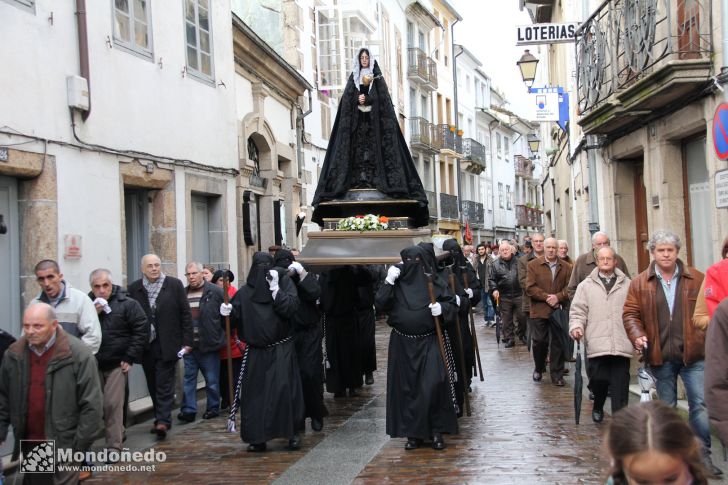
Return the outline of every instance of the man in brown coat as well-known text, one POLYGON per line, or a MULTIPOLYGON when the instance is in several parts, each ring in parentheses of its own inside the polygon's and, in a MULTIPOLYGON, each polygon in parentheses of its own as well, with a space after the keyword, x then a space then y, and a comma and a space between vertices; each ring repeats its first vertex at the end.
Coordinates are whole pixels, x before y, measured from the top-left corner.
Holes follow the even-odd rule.
POLYGON ((549 339, 552 329, 550 353, 550 371, 552 383, 557 386, 564 386, 564 371, 566 335, 562 335, 563 331, 550 321, 552 313, 568 302, 567 287, 571 272, 571 266, 558 258, 557 253, 558 244, 556 238, 547 238, 544 243, 544 255, 530 261, 527 266, 526 293, 530 298, 530 317, 529 322, 535 367, 532 379, 537 382, 541 381, 545 366, 546 357, 549 350, 549 339))
POLYGON ((695 269, 684 264, 678 257, 681 244, 678 236, 670 231, 656 231, 648 242, 648 248, 654 260, 647 269, 632 280, 623 311, 623 321, 626 332, 635 349, 645 354, 645 358, 657 380, 656 384, 658 397, 672 406, 677 405, 677 377, 680 376, 685 386, 689 407, 689 423, 696 435, 703 443, 702 452, 705 465, 715 475, 722 474, 721 470, 713 465, 710 458, 711 441, 708 416, 704 398, 705 332, 691 325, 695 304, 704 275, 695 269))

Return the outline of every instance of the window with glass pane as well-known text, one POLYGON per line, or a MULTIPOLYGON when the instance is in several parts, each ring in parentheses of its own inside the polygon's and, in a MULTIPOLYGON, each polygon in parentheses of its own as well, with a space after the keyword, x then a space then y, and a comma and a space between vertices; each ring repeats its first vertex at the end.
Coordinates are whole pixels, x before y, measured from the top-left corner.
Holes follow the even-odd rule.
POLYGON ((135 52, 149 58, 153 57, 151 41, 151 6, 149 0, 113 0, 114 6, 114 40, 115 44, 135 52))
POLYGON ((498 183, 499 201, 499 206, 500 208, 504 208, 504 187, 502 183, 498 183))
POLYGON ((186 46, 187 67, 191 72, 202 75, 207 78, 213 78, 211 25, 210 18, 210 9, 209 0, 185 0, 185 24, 186 46))
POLYGON ((512 209, 512 194, 510 185, 506 185, 506 197, 507 209, 510 210, 512 209))
POLYGON ((504 149, 506 160, 508 160, 510 153, 510 140, 508 137, 504 137, 504 149))

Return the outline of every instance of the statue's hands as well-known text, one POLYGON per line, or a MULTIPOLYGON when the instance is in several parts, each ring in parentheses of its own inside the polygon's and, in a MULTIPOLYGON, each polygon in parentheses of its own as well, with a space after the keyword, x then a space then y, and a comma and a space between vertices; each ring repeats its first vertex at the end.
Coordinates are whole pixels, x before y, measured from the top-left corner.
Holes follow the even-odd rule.
POLYGON ((364 105, 366 100, 366 98, 364 94, 360 94, 358 98, 358 101, 360 105, 364 105))

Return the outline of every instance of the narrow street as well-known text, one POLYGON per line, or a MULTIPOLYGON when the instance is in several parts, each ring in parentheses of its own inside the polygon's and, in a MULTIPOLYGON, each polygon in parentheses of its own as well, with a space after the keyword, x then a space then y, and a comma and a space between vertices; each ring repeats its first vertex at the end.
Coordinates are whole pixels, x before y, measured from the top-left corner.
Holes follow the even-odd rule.
POLYGON ((326 403, 331 414, 322 433, 311 432, 308 422, 301 451, 285 451, 286 440, 271 441, 267 454, 247 453, 237 434, 225 432, 225 418, 174 426, 166 442, 155 444, 146 423, 131 428, 126 445, 133 449, 152 447, 167 454, 167 462, 158 464, 154 473, 97 473, 87 483, 317 483, 474 483, 603 483, 605 464, 601 450, 601 434, 604 426, 591 423, 589 400, 584 398, 581 425, 575 426, 573 414, 573 377, 569 377, 565 388, 554 387, 547 378, 539 384, 531 381, 532 363, 525 346, 507 349, 497 347, 493 329, 478 326, 478 330, 485 381, 474 380, 471 396, 472 416, 460 419, 460 435, 446 437, 447 449, 440 453, 426 447, 406 453, 403 439, 391 440, 385 433, 386 353, 389 331, 384 321, 378 321, 377 337, 379 370, 375 374, 375 384, 364 388, 358 398, 334 399, 327 393, 326 403))

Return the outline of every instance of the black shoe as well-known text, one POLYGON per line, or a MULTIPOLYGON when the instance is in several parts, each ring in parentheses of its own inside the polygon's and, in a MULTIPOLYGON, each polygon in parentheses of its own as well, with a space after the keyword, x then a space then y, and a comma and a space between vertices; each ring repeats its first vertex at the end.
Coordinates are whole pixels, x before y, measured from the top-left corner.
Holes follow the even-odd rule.
POLYGON ((564 387, 565 385, 563 378, 558 378, 552 381, 552 382, 554 386, 560 387, 564 387))
POLYGON ((355 397, 360 396, 355 388, 350 388, 349 391, 349 396, 351 397, 355 397))
POLYGON ((204 419, 211 419, 215 418, 219 416, 219 413, 214 411, 206 411, 202 417, 204 419))
POLYGON ((296 450, 300 449, 301 445, 301 440, 300 436, 297 432, 289 440, 287 449, 292 450, 296 450))
POLYGON ((506 341, 504 347, 507 348, 511 348, 515 346, 515 340, 511 339, 510 339, 506 341))
POLYGON ((570 372, 569 368, 564 368, 563 373, 563 375, 569 375, 570 373, 570 372))
POLYGON ((445 443, 443 438, 441 434, 437 433, 433 436, 432 447, 435 450, 444 450, 445 448, 445 443))
POLYGON ((371 385, 374 383, 373 376, 371 372, 365 374, 365 384, 367 385, 371 385))
POLYGON ((413 438, 408 438, 407 442, 405 444, 404 449, 408 451, 414 450, 420 447, 422 441, 421 439, 413 438))
POLYGON ((311 427, 313 431, 321 431, 323 427, 323 419, 311 418, 311 427))
POLYGON ((181 422, 186 423, 190 423, 196 420, 196 413, 187 413, 181 412, 177 415, 177 419, 181 422))
POLYGON ((169 426, 164 424, 165 423, 158 423, 155 427, 155 432, 157 436, 158 439, 163 440, 165 439, 167 435, 167 431, 168 431, 170 427, 169 426))
POLYGON ((538 382, 540 382, 542 379, 542 373, 537 371, 534 371, 532 377, 533 381, 538 382))
POLYGON ((264 443, 254 444, 250 444, 247 449, 248 452, 264 452, 267 450, 267 446, 265 442, 264 443))
POLYGON ((603 410, 593 410, 592 413, 592 418, 593 422, 597 423, 601 423, 602 422, 604 418, 604 414, 603 410))

